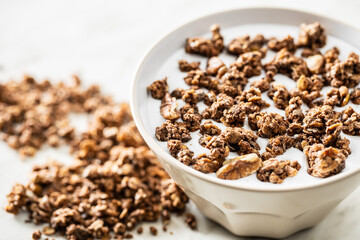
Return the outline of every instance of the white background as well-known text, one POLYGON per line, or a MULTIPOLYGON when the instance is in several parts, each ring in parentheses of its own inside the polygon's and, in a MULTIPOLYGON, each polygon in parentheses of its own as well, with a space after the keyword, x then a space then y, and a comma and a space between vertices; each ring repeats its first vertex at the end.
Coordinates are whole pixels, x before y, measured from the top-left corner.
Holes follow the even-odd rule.
MULTIPOLYGON (((182 24, 205 14, 212 13, 220 10, 251 6, 273 6, 299 9, 326 15, 358 27, 360 23, 360 1, 355 0, 299 1, 212 1, 189 0, 183 1, 160 1, 140 0, 114 1, 66 0, 58 1, 0 0, 0 81, 4 82, 13 79, 20 79, 25 72, 39 79, 49 78, 53 81, 64 80, 76 72, 80 75, 85 85, 96 83, 101 85, 106 94, 111 94, 117 101, 128 101, 130 81, 141 58, 152 45, 169 31, 182 24)), ((299 233, 288 239, 360 239, 360 189, 358 189, 343 202, 322 222, 315 228, 299 233)), ((9 150, 5 144, 0 141, 0 204, 1 208, 6 204, 5 196, 15 182, 25 183, 32 166, 45 161, 47 157, 70 161, 65 147, 57 151, 46 149, 37 154, 36 157, 22 162, 15 151, 9 150)), ((199 219, 199 230, 194 232, 185 227, 181 218, 176 219, 169 228, 175 235, 160 232, 160 239, 246 239, 235 237, 217 225, 205 219, 191 206, 199 219)), ((32 231, 40 227, 23 223, 23 216, 15 217, 0 209, 0 240, 30 239, 32 231)), ((136 236, 136 239, 150 238, 147 227, 143 236, 136 236)))

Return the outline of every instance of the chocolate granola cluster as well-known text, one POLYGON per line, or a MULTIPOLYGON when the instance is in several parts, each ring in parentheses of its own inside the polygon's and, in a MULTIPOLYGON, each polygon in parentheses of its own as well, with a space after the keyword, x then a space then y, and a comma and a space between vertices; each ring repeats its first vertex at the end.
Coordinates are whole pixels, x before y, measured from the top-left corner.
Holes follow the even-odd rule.
POLYGON ((175 89, 169 96, 167 84, 163 87, 157 80, 147 88, 152 96, 163 95, 160 112, 167 121, 155 129, 155 136, 160 141, 168 141, 168 147, 171 154, 180 161, 204 173, 216 172, 217 177, 225 179, 235 179, 247 176, 255 172, 260 181, 276 183, 282 183, 286 177, 291 177, 296 175, 301 166, 297 161, 280 161, 275 158, 283 154, 290 148, 294 147, 304 152, 307 157, 309 166, 308 173, 316 177, 327 177, 341 172, 345 165, 345 160, 351 153, 348 139, 340 134, 360 135, 360 115, 349 106, 341 112, 336 108, 342 108, 350 102, 360 104, 360 89, 356 87, 360 80, 360 67, 359 56, 352 52, 343 62, 339 58, 339 49, 335 47, 322 54, 321 48, 325 46, 327 39, 324 26, 316 22, 311 24, 302 24, 297 42, 289 35, 284 38, 267 38, 259 34, 252 38, 248 35, 236 37, 226 47, 218 25, 211 26, 212 39, 205 39, 200 37, 187 39, 185 49, 187 53, 194 53, 208 57, 206 69, 201 69, 199 62, 188 63, 185 59, 179 61, 179 69, 188 73, 183 79, 190 89, 175 89), (201 135, 199 143, 208 152, 196 156, 186 144, 191 138, 191 132, 197 132, 201 135), (275 80, 279 74, 289 77, 289 81, 296 81, 295 88, 289 89, 275 80), (221 52, 225 48, 229 54, 237 56, 235 61, 227 65, 221 58, 221 52), (264 100, 263 93, 268 96, 278 110, 274 113, 268 110, 270 103, 264 100), (257 141, 259 137, 268 139, 268 143, 263 153, 257 141), (275 56, 268 62, 263 61, 267 51, 275 51, 275 56), (263 70, 266 76, 251 82, 252 77, 260 75, 263 70), (325 85, 333 87, 323 96, 321 92, 325 85), (182 99, 185 104, 181 109, 177 109, 178 99, 182 99), (201 113, 198 109, 201 101, 207 106, 201 113), (229 152, 236 152, 239 157, 229 159, 229 152), (301 58, 295 53, 301 49, 301 58), (252 130, 246 130, 247 125, 252 130))

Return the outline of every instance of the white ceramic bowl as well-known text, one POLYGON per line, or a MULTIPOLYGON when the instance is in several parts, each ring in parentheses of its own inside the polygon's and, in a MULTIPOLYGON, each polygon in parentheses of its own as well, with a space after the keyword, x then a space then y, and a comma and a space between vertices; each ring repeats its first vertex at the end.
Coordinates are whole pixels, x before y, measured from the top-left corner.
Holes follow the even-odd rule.
MULTIPOLYGON (((203 35, 208 32, 209 26, 214 23, 219 23, 222 29, 239 25, 267 23, 293 25, 298 27, 301 23, 318 21, 326 26, 328 34, 341 39, 360 50, 360 31, 347 25, 325 17, 298 11, 274 8, 248 8, 217 13, 195 20, 178 28, 160 40, 148 53, 140 64, 133 80, 132 87, 131 107, 135 122, 142 136, 171 177, 181 186, 204 215, 220 224, 236 235, 247 236, 259 236, 277 238, 282 238, 290 235, 300 230, 314 226, 326 216, 329 212, 358 187, 360 180, 360 163, 355 167, 335 176, 299 186, 288 185, 278 188, 271 186, 273 184, 263 184, 255 187, 240 185, 236 181, 222 180, 197 171, 181 163, 170 155, 160 144, 156 139, 154 134, 155 130, 152 120, 159 112, 158 104, 155 108, 146 93, 146 87, 159 77, 159 71, 166 59, 176 51, 184 46, 186 37, 203 35)), ((174 78, 169 81, 170 86, 174 78)))

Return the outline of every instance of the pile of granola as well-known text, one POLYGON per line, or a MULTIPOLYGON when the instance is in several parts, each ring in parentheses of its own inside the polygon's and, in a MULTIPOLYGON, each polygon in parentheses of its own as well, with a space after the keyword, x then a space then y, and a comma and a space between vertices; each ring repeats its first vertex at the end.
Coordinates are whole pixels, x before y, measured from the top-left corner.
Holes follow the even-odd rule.
MULTIPOLYGON (((115 104, 112 99, 101 94, 98 86, 93 86, 86 90, 81 90, 79 78, 75 77, 74 88, 60 83, 54 86, 48 82, 39 83, 27 75, 22 82, 11 82, 0 86, 0 103, 2 114, 1 130, 10 145, 15 143, 21 154, 32 155, 43 143, 50 143, 49 137, 54 139, 51 144, 63 139, 70 144, 75 157, 74 161, 69 165, 63 165, 55 161, 33 168, 30 181, 26 184, 15 184, 7 197, 8 204, 4 209, 10 213, 28 212, 30 221, 36 224, 48 224, 40 231, 33 232, 33 239, 40 239, 42 234, 49 236, 59 233, 72 240, 89 239, 132 238, 130 231, 136 228, 139 235, 145 230, 138 224, 145 221, 154 222, 161 218, 163 223, 163 230, 166 231, 171 218, 171 213, 183 214, 186 210, 187 196, 169 177, 145 143, 134 124, 128 104, 115 104), (68 123, 67 114, 71 111, 90 113, 93 118, 87 131, 78 136, 74 133, 74 129, 64 122, 68 123), (31 153, 23 149, 32 149, 31 153)), ((190 213, 186 213, 183 221, 193 229, 196 229, 196 218, 190 213)), ((158 230, 152 225, 148 231, 155 236, 158 230)))
POLYGON ((200 68, 200 62, 179 61, 180 71, 185 72, 184 82, 190 87, 186 89, 179 88, 169 91, 167 78, 155 81, 146 89, 151 96, 161 101, 160 113, 166 121, 155 129, 155 136, 160 141, 167 141, 167 146, 171 155, 183 163, 203 173, 216 173, 217 177, 224 179, 238 179, 256 173, 258 179, 263 182, 282 183, 286 177, 292 177, 296 175, 301 166, 297 161, 280 161, 275 158, 294 146, 305 153, 308 161, 308 172, 311 176, 324 178, 339 173, 344 169, 346 159, 351 153, 349 146, 350 141, 340 133, 360 136, 360 115, 350 106, 341 111, 334 110, 345 106, 350 102, 360 105, 360 90, 357 86, 360 80, 360 63, 358 54, 352 53, 343 62, 339 58, 339 49, 335 47, 322 54, 320 50, 326 45, 327 37, 324 26, 317 22, 310 24, 302 24, 297 42, 290 34, 283 39, 267 38, 260 34, 252 38, 248 34, 234 39, 226 46, 218 24, 211 26, 212 39, 200 37, 186 39, 185 48, 186 53, 201 55, 207 58, 207 67, 200 68), (193 131, 201 135, 199 144, 210 151, 197 155, 185 144, 191 140, 193 131), (290 89, 275 81, 279 73, 296 82, 296 88, 290 89), (238 58, 227 66, 220 57, 224 49, 230 54, 238 58), (283 114, 267 111, 270 104, 265 101, 262 94, 266 94, 283 114), (264 152, 260 152, 260 148, 257 142, 258 137, 269 139, 264 152), (254 76, 260 76, 263 71, 266 77, 252 82, 248 88, 249 79, 254 76), (264 62, 268 50, 276 53, 270 61, 264 62), (333 88, 323 96, 321 92, 325 85, 333 88), (229 152, 236 152, 239 156, 229 160, 229 152), (227 127, 222 131, 214 122, 221 123, 227 127), (198 111, 201 104, 208 106, 202 111, 198 111), (301 50, 301 58, 294 53, 301 50), (251 130, 244 128, 247 123, 251 130))

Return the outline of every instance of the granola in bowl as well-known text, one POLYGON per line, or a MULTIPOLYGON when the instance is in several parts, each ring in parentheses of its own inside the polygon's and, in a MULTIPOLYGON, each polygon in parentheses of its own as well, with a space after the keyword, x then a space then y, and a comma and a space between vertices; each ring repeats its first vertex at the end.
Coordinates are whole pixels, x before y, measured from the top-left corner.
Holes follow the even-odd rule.
POLYGON ((326 28, 318 22, 300 25, 297 36, 289 34, 284 37, 277 37, 265 34, 244 35, 233 37, 234 33, 227 30, 225 34, 216 23, 210 27, 211 33, 210 37, 190 37, 185 40, 185 53, 181 59, 177 59, 179 74, 167 75, 148 86, 148 95, 161 100, 160 113, 165 121, 154 129, 156 140, 167 143, 168 152, 176 159, 194 169, 224 179, 250 179, 263 182, 280 183, 286 182, 288 176, 296 179, 299 172, 309 180, 330 177, 345 170, 347 159, 352 158, 351 143, 358 134, 360 126, 357 104, 358 91, 357 86, 360 80, 360 66, 359 55, 353 52, 348 52, 348 57, 340 58, 340 49, 335 46, 332 38, 326 34, 326 28))

